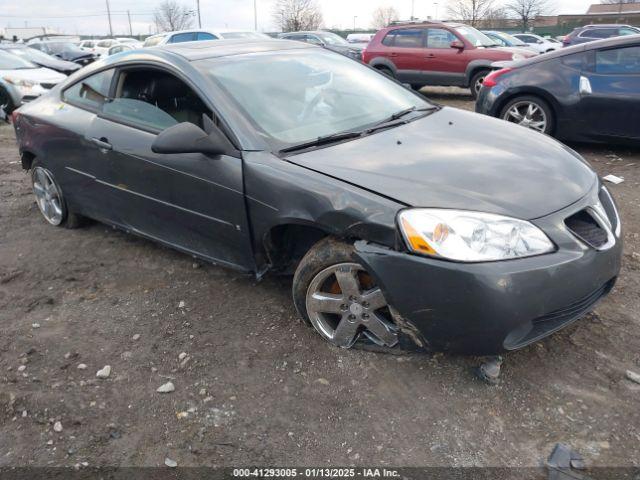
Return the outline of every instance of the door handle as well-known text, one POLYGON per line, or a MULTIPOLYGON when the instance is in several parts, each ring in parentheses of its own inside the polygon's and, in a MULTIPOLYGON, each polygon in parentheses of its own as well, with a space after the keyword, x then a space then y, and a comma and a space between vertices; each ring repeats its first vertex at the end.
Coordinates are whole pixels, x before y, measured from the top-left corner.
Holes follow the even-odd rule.
POLYGON ((396 57, 398 54, 395 52, 391 52, 390 55, 392 57, 396 57))
POLYGON ((102 137, 103 138, 92 138, 91 141, 102 150, 112 150, 112 146, 108 141, 106 138, 102 137))
POLYGON ((426 58, 434 58, 437 56, 434 54, 430 54, 426 55, 426 58))

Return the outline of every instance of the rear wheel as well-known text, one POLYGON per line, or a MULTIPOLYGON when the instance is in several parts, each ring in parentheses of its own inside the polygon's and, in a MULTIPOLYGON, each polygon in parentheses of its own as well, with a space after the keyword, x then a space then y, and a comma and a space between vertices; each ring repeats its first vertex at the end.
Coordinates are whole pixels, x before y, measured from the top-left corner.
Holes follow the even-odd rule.
POLYGON ((389 308, 382 292, 366 269, 355 259, 353 246, 333 239, 324 239, 312 247, 302 260, 295 273, 293 284, 293 296, 295 305, 300 315, 326 340, 337 347, 350 348, 362 337, 380 346, 392 347, 398 343, 398 329, 392 320, 389 308))
POLYGON ((478 96, 483 84, 485 78, 488 74, 490 70, 480 70, 473 75, 470 82, 470 88, 473 99, 477 99, 478 96))
POLYGON ((75 228, 81 225, 81 217, 69 211, 63 196, 62 191, 52 172, 47 169, 36 160, 33 163, 31 171, 32 186, 38 207, 45 220, 52 225, 57 226, 63 226, 67 228, 75 228))
POLYGON ((533 96, 519 96, 508 102, 502 110, 499 118, 545 134, 551 134, 554 127, 554 120, 553 113, 548 103, 540 98, 533 96))

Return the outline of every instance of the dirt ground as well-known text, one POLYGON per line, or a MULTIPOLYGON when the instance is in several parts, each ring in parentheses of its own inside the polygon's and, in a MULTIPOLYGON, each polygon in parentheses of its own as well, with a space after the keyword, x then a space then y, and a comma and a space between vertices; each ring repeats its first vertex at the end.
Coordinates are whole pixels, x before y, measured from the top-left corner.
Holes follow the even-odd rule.
MULTIPOLYGON (((0 126, 0 466, 70 466, 77 465, 162 466, 167 456, 182 466, 306 465, 479 466, 539 466, 557 441, 568 443, 583 454, 591 466, 640 466, 640 386, 624 378, 627 369, 640 373, 640 151, 612 147, 574 146, 602 176, 611 173, 625 178, 624 184, 609 186, 619 204, 624 225, 625 253, 622 275, 613 293, 588 317, 548 339, 507 356, 501 386, 489 388, 470 375, 476 359, 443 355, 392 355, 332 348, 298 320, 291 301, 289 278, 267 277, 261 282, 218 267, 195 264, 190 257, 95 223, 79 230, 52 228, 41 218, 31 194, 28 176, 21 169, 11 126, 0 126), (175 392, 162 394, 155 390, 169 380, 175 385, 175 392), (107 379, 96 378, 96 372, 109 364, 112 372, 107 379)), ((473 106, 465 91, 434 89, 425 92, 436 101, 471 110, 473 106)))

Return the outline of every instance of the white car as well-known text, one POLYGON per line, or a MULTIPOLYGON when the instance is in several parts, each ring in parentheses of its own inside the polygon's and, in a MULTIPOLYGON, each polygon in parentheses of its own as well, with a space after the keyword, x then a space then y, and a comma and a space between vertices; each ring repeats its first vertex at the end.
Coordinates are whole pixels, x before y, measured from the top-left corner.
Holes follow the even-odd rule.
POLYGON ((191 30, 187 30, 168 32, 158 34, 148 37, 145 41, 143 46, 148 47, 169 44, 196 41, 224 39, 269 39, 269 36, 258 32, 237 30, 218 30, 195 29, 191 30))
POLYGON ((530 33, 519 33, 511 35, 527 44, 541 54, 561 49, 563 44, 556 43, 538 35, 530 33))
POLYGON ((0 49, 0 117, 10 114, 15 108, 46 93, 57 84, 68 77, 51 69, 40 67, 23 58, 0 49))

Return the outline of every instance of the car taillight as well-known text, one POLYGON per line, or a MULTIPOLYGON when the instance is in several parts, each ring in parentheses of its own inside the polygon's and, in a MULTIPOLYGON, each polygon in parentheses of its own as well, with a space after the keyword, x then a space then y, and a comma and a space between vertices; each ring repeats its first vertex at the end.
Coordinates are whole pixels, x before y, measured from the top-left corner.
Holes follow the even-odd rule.
POLYGON ((506 68, 498 70, 492 72, 486 76, 483 82, 483 86, 489 88, 496 86, 500 77, 512 71, 512 68, 506 68))
POLYGON ((564 36, 562 39, 562 43, 565 44, 569 44, 570 42, 570 37, 568 36, 564 36))

